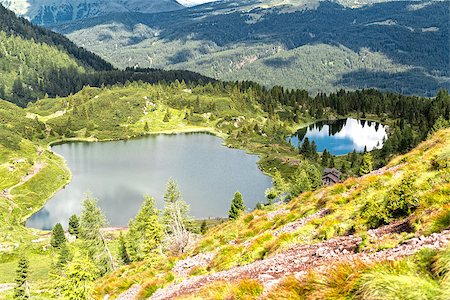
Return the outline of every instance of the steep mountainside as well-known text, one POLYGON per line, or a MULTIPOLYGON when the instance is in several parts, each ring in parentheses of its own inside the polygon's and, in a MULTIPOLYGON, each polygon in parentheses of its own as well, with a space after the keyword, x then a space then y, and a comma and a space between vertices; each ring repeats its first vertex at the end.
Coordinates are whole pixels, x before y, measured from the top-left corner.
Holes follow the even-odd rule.
POLYGON ((127 1, 119 0, 62 0, 1 0, 0 2, 6 7, 10 9, 19 15, 30 19, 33 23, 41 25, 47 25, 81 19, 121 12, 131 12, 152 13, 177 10, 184 7, 174 0, 125 0, 127 1))
POLYGON ((87 85, 95 86, 110 85, 128 81, 139 80, 150 82, 184 80, 188 82, 201 80, 206 83, 213 80, 190 71, 164 71, 152 69, 133 69, 123 71, 115 70, 113 66, 98 56, 76 45, 65 37, 46 29, 37 26, 22 18, 17 18, 13 13, 0 5, 0 99, 6 99, 24 107, 29 102, 45 96, 64 96, 78 91, 87 85))
POLYGON ((359 7, 353 7, 356 2, 346 1, 352 8, 331 2, 307 1, 223 1, 206 4, 177 11, 157 14, 116 14, 53 27, 77 43, 99 54, 107 60, 121 67, 132 66, 188 69, 216 78, 228 80, 249 79, 267 85, 280 85, 290 88, 306 88, 313 93, 320 91, 333 91, 340 87, 349 89, 373 87, 410 94, 433 95, 437 89, 450 86, 448 31, 449 18, 448 1, 413 2, 403 1, 382 3, 359 7))
POLYGON ((247 299, 349 299, 416 299, 419 294, 425 299, 448 299, 449 293, 450 251, 447 247, 450 239, 450 188, 450 129, 436 134, 408 154, 395 158, 386 167, 359 178, 351 178, 344 182, 333 186, 302 194, 287 204, 271 205, 213 228, 193 246, 189 252, 179 257, 170 257, 155 254, 147 260, 126 266, 98 281, 96 289, 95 300, 113 296, 122 299, 140 299, 150 297, 154 299, 231 299, 243 297, 247 299))

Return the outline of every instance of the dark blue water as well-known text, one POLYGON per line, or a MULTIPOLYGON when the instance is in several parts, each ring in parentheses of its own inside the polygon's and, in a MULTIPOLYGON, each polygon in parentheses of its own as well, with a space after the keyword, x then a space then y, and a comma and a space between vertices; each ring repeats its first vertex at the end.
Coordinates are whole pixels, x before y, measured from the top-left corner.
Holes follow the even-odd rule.
POLYGON ((346 154, 355 150, 359 152, 363 151, 366 146, 368 151, 383 147, 383 141, 387 136, 385 126, 377 122, 360 120, 350 118, 346 119, 329 121, 321 121, 301 129, 294 135, 287 139, 297 148, 300 140, 300 146, 307 136, 310 142, 315 141, 320 153, 325 149, 334 155, 341 155, 346 154))
POLYGON ((47 202, 44 208, 29 219, 26 226, 47 230, 60 221, 66 228, 69 217, 81 211, 81 202, 86 192, 91 192, 93 196, 99 200, 99 204, 112 226, 126 225, 137 213, 142 203, 144 194, 148 194, 156 198, 158 207, 163 208, 163 196, 167 181, 172 177, 178 183, 184 199, 190 206, 192 216, 199 218, 227 216, 231 201, 236 191, 241 191, 246 207, 253 209, 257 202, 263 202, 265 198, 265 190, 271 186, 271 178, 263 174, 257 167, 258 157, 241 151, 223 146, 220 138, 206 134, 181 134, 177 135, 158 135, 135 140, 98 143, 71 143, 55 146, 53 150, 65 158, 73 176, 72 182, 47 202))

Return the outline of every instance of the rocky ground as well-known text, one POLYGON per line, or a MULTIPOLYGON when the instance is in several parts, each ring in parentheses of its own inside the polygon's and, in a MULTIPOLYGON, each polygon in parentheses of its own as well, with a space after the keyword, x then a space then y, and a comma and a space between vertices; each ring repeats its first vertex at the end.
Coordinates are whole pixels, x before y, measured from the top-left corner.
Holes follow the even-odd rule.
MULTIPOLYGON (((203 286, 214 281, 225 281, 230 282, 245 278, 257 280, 263 284, 266 292, 279 282, 282 278, 292 274, 299 279, 310 270, 323 269, 337 262, 360 260, 366 262, 372 262, 398 259, 410 255, 423 248, 442 249, 447 246, 450 239, 450 230, 446 230, 438 234, 433 234, 427 237, 412 238, 393 248, 377 252, 358 252, 359 246, 362 240, 359 236, 351 235, 339 237, 320 243, 312 245, 298 245, 267 259, 257 261, 249 265, 236 267, 229 270, 201 276, 192 277, 159 290, 150 299, 172 299, 179 296, 195 293, 203 286)), ((206 266, 211 258, 208 254, 201 254, 180 262, 175 266, 174 271, 181 275, 186 275, 192 267, 201 265, 206 266)), ((370 231, 370 236, 374 239, 379 239, 388 234, 402 232, 407 228, 407 219, 370 231)), ((122 300, 131 298, 118 298, 122 300)))

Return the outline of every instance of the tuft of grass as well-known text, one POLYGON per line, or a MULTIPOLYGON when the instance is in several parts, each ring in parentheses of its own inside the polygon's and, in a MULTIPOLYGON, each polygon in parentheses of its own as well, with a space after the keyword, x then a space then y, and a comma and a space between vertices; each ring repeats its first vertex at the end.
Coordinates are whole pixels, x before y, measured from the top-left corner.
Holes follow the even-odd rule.
POLYGON ((425 273, 420 273, 416 265, 409 260, 403 260, 390 264, 386 263, 377 265, 361 276, 359 288, 356 294, 360 299, 374 300, 385 299, 438 299, 441 295, 441 289, 438 283, 432 279, 432 277, 425 273))
POLYGON ((207 285, 201 288, 199 292, 193 295, 187 297, 183 297, 179 299, 216 299, 218 300, 225 299, 248 300, 259 299, 263 292, 263 286, 257 281, 249 279, 243 279, 237 282, 232 282, 232 283, 223 281, 215 282, 207 285))

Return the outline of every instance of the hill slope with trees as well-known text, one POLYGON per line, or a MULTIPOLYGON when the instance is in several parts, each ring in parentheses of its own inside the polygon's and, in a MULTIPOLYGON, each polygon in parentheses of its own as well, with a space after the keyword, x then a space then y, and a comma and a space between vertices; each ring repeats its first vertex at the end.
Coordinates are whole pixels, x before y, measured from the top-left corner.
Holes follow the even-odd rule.
POLYGON ((77 46, 63 36, 46 29, 34 25, 22 18, 18 18, 10 11, 0 5, 0 99, 8 100, 21 106, 26 106, 27 103, 46 96, 65 96, 79 91, 85 86, 100 86, 139 80, 153 83, 167 81, 184 80, 188 82, 209 82, 213 79, 188 71, 166 71, 154 69, 137 69, 117 70, 110 64, 91 52, 77 46))

